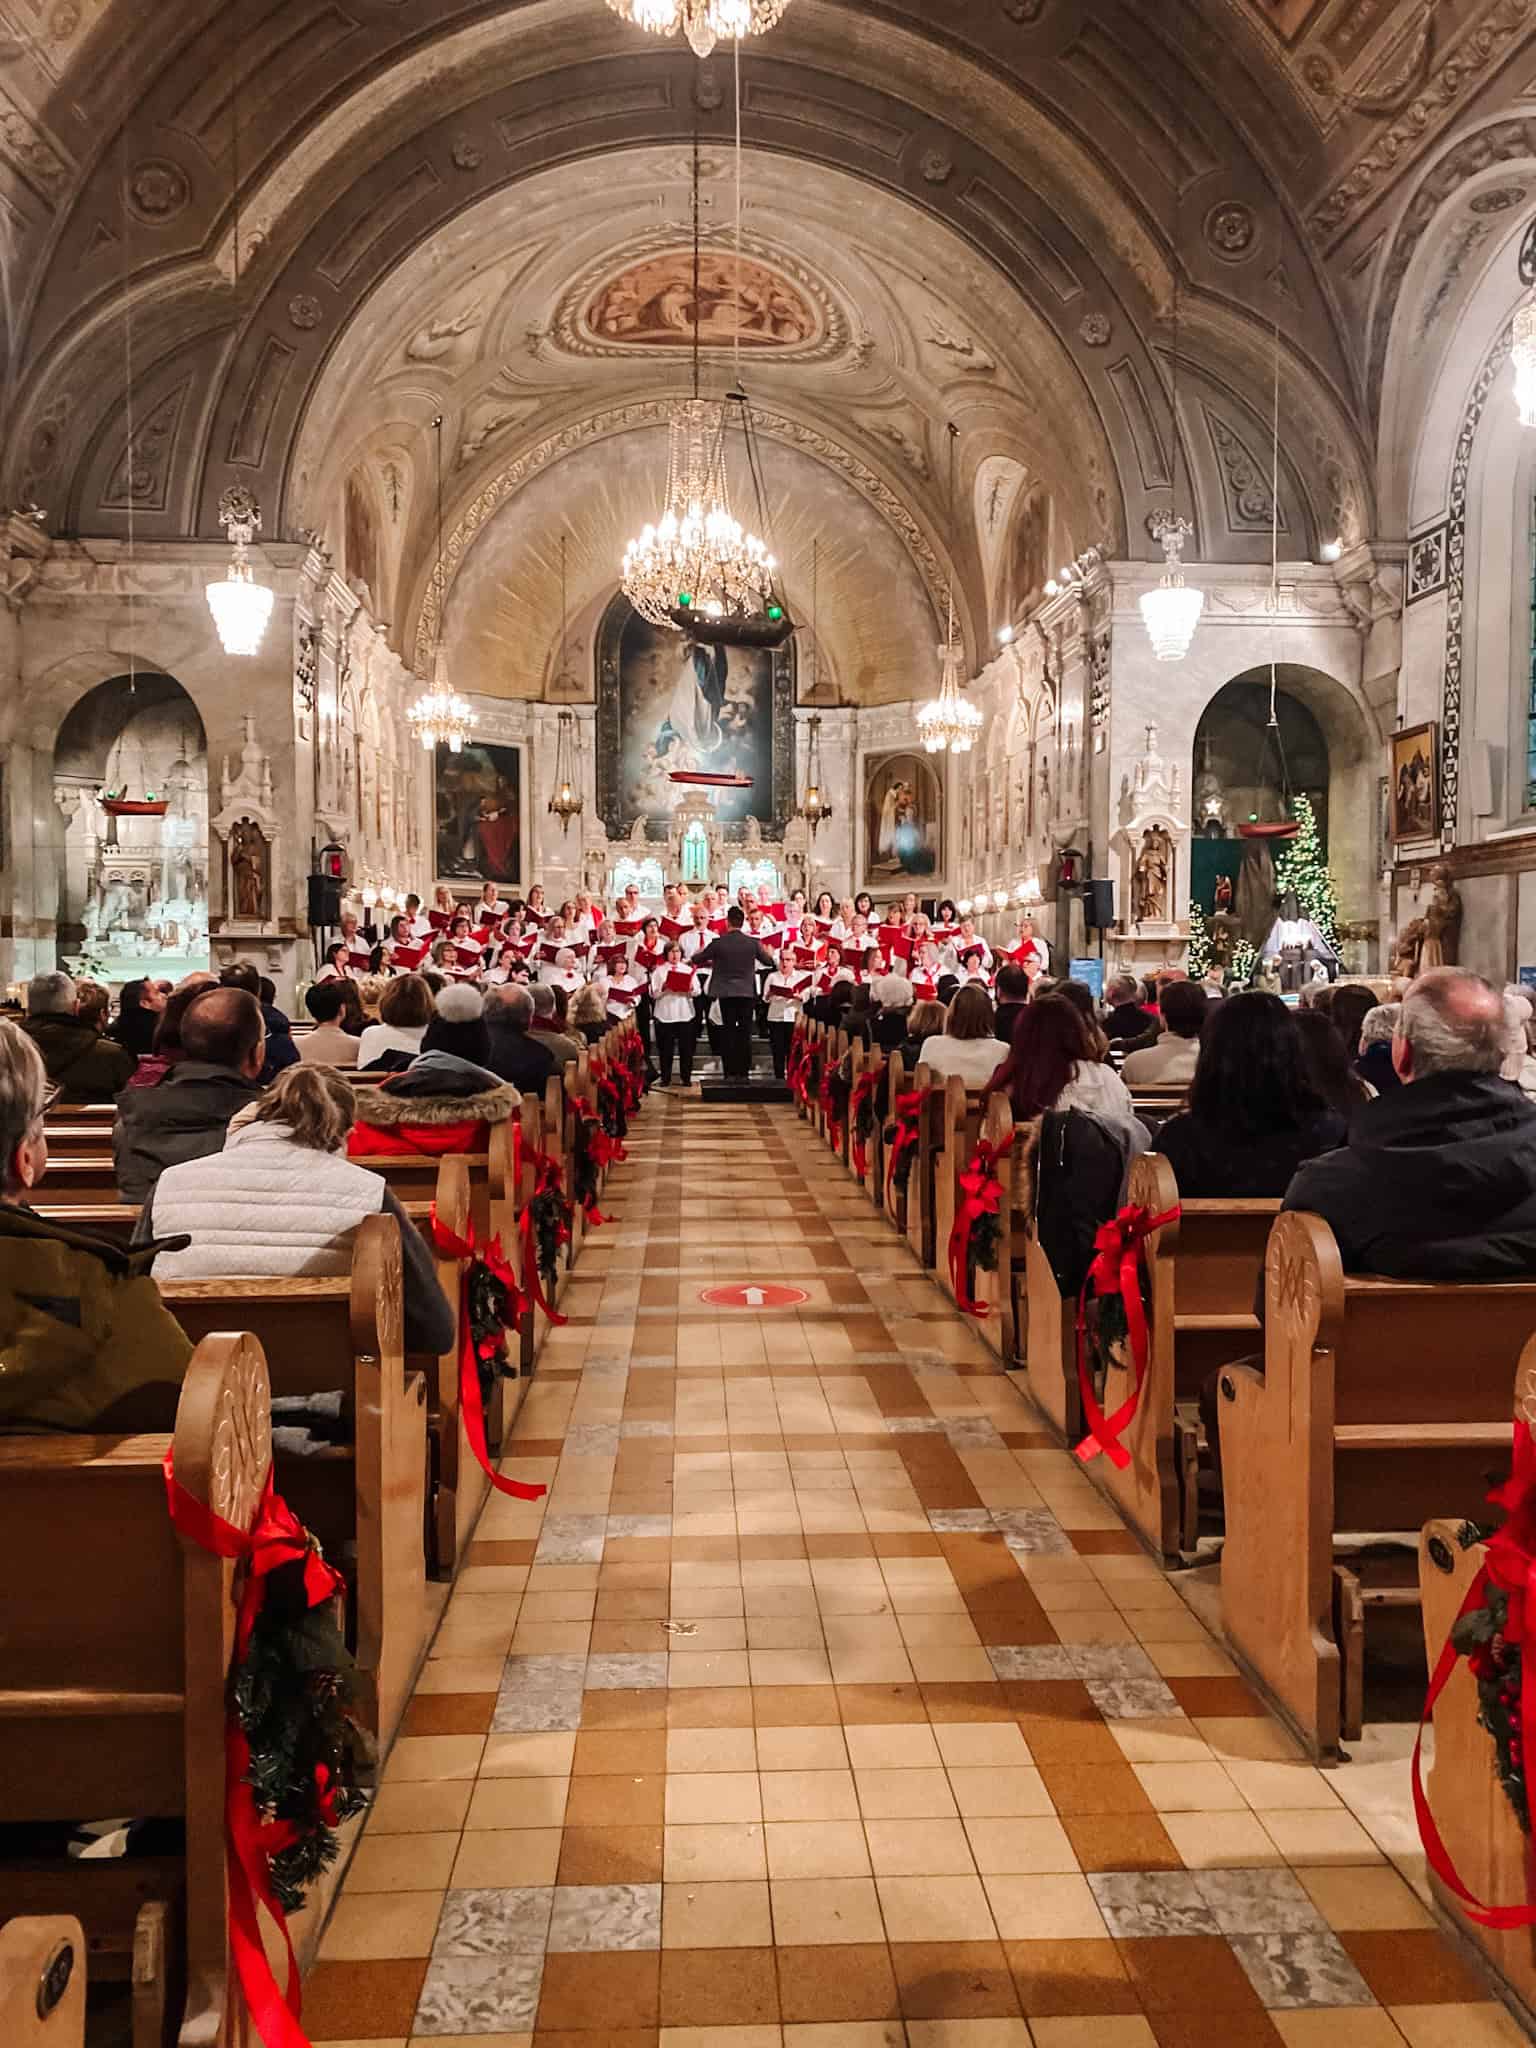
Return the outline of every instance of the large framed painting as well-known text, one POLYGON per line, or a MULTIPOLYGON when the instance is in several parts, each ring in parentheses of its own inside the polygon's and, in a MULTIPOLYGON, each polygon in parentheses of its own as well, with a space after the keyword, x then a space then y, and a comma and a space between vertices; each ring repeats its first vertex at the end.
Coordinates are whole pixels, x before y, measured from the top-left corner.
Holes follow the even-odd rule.
POLYGON ((612 835, 625 836, 638 818, 665 824, 690 785, 672 783, 672 772, 740 773, 750 778, 749 785, 715 791, 717 816, 726 824, 754 818, 764 827, 783 830, 793 805, 793 716, 795 664, 792 641, 779 650, 716 648, 693 642, 685 633, 646 622, 621 593, 608 606, 597 637, 597 772, 599 813, 612 835))
POLYGON ((867 888, 930 881, 941 871, 943 855, 943 787, 939 776, 926 754, 906 750, 865 756, 863 764, 863 881, 867 888))
POLYGON ((1439 812, 1437 729, 1433 722, 1395 733, 1392 738, 1391 807, 1391 829, 1394 844, 1432 839, 1438 836, 1439 812))
POLYGON ((434 802, 437 878, 446 881, 521 883, 521 750, 514 746, 470 742, 458 754, 441 744, 436 748, 434 802))

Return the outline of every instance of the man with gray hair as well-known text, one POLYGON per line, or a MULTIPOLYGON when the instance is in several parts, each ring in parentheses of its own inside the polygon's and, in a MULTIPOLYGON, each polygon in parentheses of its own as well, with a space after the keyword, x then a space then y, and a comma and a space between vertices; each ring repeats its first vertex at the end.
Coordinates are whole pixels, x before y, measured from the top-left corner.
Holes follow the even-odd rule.
POLYGON ((1358 1108, 1345 1145, 1302 1166, 1291 1181, 1283 1206, 1317 1213, 1333 1228, 1346 1270, 1401 1277, 1468 1281, 1536 1276, 1536 1106, 1500 1075, 1508 1037, 1505 997, 1479 975, 1443 967, 1419 976, 1404 996, 1392 1042, 1392 1063, 1403 1085, 1358 1108))
POLYGON ((555 1071, 555 1057, 548 1045, 529 1035, 534 1019, 533 1003, 528 988, 517 983, 491 987, 486 996, 485 1019, 490 1041, 489 1069, 522 1091, 541 1096, 549 1075, 555 1071))
POLYGON ((533 983, 528 990, 534 1011, 529 1033, 532 1040, 549 1051, 557 1069, 563 1072, 567 1063, 580 1058, 585 1048, 577 1039, 563 1032, 558 1025, 555 991, 545 983, 533 983))
POLYGON ((104 1036, 77 1014, 77 989, 69 976, 60 972, 43 972, 28 983, 25 1031, 41 1054, 48 1077, 63 1102, 105 1101, 126 1087, 137 1066, 137 1057, 104 1036))

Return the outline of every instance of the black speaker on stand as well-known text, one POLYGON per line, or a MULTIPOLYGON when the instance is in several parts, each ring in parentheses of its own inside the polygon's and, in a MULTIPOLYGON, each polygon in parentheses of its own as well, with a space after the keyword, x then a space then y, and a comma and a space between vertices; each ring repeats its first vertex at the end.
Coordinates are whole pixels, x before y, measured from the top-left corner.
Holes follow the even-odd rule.
POLYGON ((316 932, 337 927, 340 918, 343 883, 336 877, 322 873, 312 873, 308 878, 308 897, 307 914, 309 926, 316 932))
POLYGON ((1114 896, 1115 886, 1112 879, 1096 878, 1088 881, 1084 886, 1085 922, 1088 929, 1103 932, 1113 927, 1115 920, 1114 896))

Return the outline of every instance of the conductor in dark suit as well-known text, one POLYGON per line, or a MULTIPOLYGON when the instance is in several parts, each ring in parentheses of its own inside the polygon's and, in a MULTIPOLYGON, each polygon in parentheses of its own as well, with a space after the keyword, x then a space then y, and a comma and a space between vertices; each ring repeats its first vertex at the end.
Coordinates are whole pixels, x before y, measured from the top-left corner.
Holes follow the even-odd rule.
POLYGON ((759 941, 744 930, 745 916, 740 906, 732 905, 727 914, 728 930, 695 955, 694 966, 710 970, 710 999, 720 1005, 722 1062, 726 1080, 745 1080, 750 1072, 752 1023, 757 997, 757 970, 775 971, 777 963, 759 941))

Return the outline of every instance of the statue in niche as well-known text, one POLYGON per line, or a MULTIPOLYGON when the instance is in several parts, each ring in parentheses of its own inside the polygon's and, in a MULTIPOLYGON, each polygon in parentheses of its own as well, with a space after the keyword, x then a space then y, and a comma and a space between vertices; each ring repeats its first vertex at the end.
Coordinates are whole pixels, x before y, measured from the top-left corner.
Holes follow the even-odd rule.
POLYGON ((1217 879, 1213 913, 1209 926, 1209 953, 1212 964, 1225 968, 1231 963, 1237 942, 1242 935, 1242 927, 1233 910, 1234 893, 1232 879, 1223 874, 1217 879))
POLYGON ((1167 834, 1159 828, 1149 827, 1143 834, 1141 847, 1132 876, 1132 922, 1138 925, 1168 922, 1169 912, 1169 885, 1172 862, 1172 846, 1167 834))
POLYGON ((262 921, 267 917, 267 843, 258 826, 252 820, 242 819, 237 822, 229 837, 229 858, 232 900, 235 915, 243 920, 262 921))
POLYGON ((1418 956, 1417 971, 1421 973, 1433 967, 1456 965, 1459 959, 1459 941, 1462 919, 1462 900, 1454 885, 1449 867, 1438 863, 1431 871, 1431 897, 1423 913, 1424 938, 1418 956))

